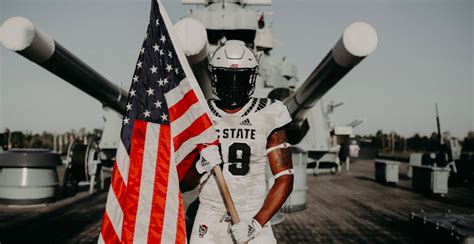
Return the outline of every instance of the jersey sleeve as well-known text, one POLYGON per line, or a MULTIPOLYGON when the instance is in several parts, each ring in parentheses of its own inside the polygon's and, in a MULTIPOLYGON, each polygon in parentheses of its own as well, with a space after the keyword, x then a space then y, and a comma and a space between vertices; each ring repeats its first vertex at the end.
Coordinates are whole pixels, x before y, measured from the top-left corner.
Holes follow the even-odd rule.
POLYGON ((270 113, 268 118, 272 118, 269 121, 270 128, 270 132, 276 129, 284 126, 292 121, 292 119, 290 115, 287 107, 281 101, 275 100, 270 106, 268 110, 269 114, 270 113))

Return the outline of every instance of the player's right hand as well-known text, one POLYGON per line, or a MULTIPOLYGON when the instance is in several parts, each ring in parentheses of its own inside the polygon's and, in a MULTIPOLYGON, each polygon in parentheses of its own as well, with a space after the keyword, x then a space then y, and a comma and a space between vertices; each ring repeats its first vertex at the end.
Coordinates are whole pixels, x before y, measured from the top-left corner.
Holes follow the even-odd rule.
POLYGON ((249 220, 243 220, 240 222, 231 226, 231 232, 235 240, 239 243, 243 243, 253 239, 261 232, 263 227, 260 224, 257 220, 253 219, 249 220))
POLYGON ((222 160, 221 156, 219 152, 219 147, 216 145, 210 145, 201 150, 200 155, 201 155, 200 159, 196 162, 196 168, 199 174, 206 173, 204 172, 209 172, 217 165, 221 164, 222 160))

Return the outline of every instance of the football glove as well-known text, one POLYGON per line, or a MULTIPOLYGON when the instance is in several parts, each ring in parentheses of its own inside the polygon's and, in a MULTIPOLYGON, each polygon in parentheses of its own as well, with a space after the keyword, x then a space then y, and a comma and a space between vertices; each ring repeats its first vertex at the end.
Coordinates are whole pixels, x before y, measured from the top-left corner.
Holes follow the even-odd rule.
POLYGON ((217 165, 221 164, 222 162, 221 156, 219 152, 219 147, 216 145, 210 145, 201 150, 200 154, 200 158, 196 163, 196 168, 199 174, 206 173, 204 172, 209 172, 217 165))
POLYGON ((237 224, 231 226, 231 232, 234 238, 238 243, 242 243, 253 239, 262 231, 262 227, 259 222, 254 219, 250 219, 252 220, 246 220, 242 221, 237 224))

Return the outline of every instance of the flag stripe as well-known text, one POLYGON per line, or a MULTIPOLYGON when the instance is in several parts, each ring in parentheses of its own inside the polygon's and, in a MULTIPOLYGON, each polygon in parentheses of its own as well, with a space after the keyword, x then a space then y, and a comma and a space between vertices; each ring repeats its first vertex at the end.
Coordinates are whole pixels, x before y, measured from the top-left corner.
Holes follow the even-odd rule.
POLYGON ((176 152, 175 154, 176 162, 182 162, 188 154, 192 152, 196 147, 199 144, 207 143, 211 143, 217 139, 215 136, 216 131, 212 128, 214 127, 209 127, 197 137, 190 138, 182 144, 182 145, 179 150, 175 151, 176 152))
MULTIPOLYGON (((100 244, 104 244, 105 243, 102 233, 100 233, 98 239, 97 243, 100 244)), ((113 241, 115 240, 108 240, 111 241, 117 242, 117 240, 113 241)))
POLYGON ((169 91, 165 94, 166 100, 169 108, 173 107, 176 104, 183 98, 185 94, 186 94, 193 89, 192 88, 186 77, 185 79, 181 80, 177 86, 169 91))
POLYGON ((103 243, 105 239, 106 241, 107 239, 107 243, 116 243, 119 241, 115 231, 108 215, 106 210, 105 214, 104 212, 103 221, 103 226, 101 232, 101 237, 103 243))
POLYGON ((202 115, 192 122, 192 124, 185 130, 184 130, 173 138, 173 145, 176 151, 178 151, 183 143, 190 139, 195 137, 199 135, 207 129, 207 128, 212 127, 212 123, 210 119, 207 114, 202 114, 202 115))
POLYGON ((202 116, 202 115, 207 116, 201 108, 199 103, 195 103, 190 106, 185 115, 186 116, 182 116, 171 124, 172 130, 174 135, 178 135, 185 130, 189 128, 192 123, 198 118, 202 116))
POLYGON ((174 243, 176 238, 175 234, 176 232, 177 222, 179 210, 179 183, 178 179, 176 166, 174 162, 174 154, 171 150, 171 158, 169 171, 168 186, 166 206, 165 210, 163 226, 163 232, 173 234, 171 235, 167 235, 162 238, 161 243, 167 244, 170 243, 174 243))
POLYGON ((177 167, 178 177, 181 183, 182 179, 183 180, 187 173, 190 168, 194 166, 194 163, 198 160, 199 156, 199 150, 196 148, 189 153, 188 153, 184 159, 179 162, 178 161, 177 167))
MULTIPOLYGON (((172 42, 175 47, 176 54, 181 63, 183 70, 186 75, 188 82, 181 82, 184 83, 188 83, 191 89, 195 91, 199 101, 206 114, 211 114, 205 98, 189 64, 183 50, 180 45, 180 42, 175 35, 173 31, 169 31, 169 36, 172 42)), ((167 27, 173 28, 173 25, 161 1, 162 0, 157 0, 159 6, 160 6, 159 10, 162 17, 163 17, 163 21, 167 27)), ((172 103, 167 103, 170 104, 172 103)), ((217 138, 217 133, 216 136, 217 138)))
POLYGON ((170 135, 170 126, 161 125, 159 137, 159 141, 158 146, 160 149, 158 153, 158 157, 156 162, 155 179, 154 184, 152 205, 152 209, 149 227, 148 239, 148 243, 157 243, 161 242, 163 231, 163 226, 164 214, 167 198, 168 174, 169 176, 170 163, 171 155, 170 157, 171 149, 170 144, 171 140, 170 135))
POLYGON ((179 201, 178 206, 179 206, 178 213, 178 220, 176 226, 176 232, 175 243, 180 244, 185 244, 186 242, 186 227, 184 213, 184 207, 183 200, 181 192, 178 191, 178 197, 179 201))
POLYGON ((118 168, 124 185, 128 184, 127 183, 128 177, 129 163, 129 156, 122 141, 120 140, 117 150, 115 166, 118 168))
POLYGON ((132 243, 134 238, 134 234, 138 201, 139 195, 140 182, 142 169, 144 149, 145 138, 146 136, 147 124, 145 121, 135 120, 132 135, 131 147, 130 152, 130 163, 128 180, 127 189, 127 195, 125 200, 124 213, 124 220, 122 234, 122 241, 132 243))
POLYGON ((140 187, 136 220, 134 238, 134 243, 146 243, 148 234, 149 221, 151 214, 151 205, 153 197, 153 188, 155 177, 155 173, 158 150, 158 144, 160 128, 160 124, 147 123, 146 136, 143 159, 143 163, 141 176, 140 187))
POLYGON ((111 182, 111 189, 115 195, 114 196, 117 200, 119 205, 123 208, 125 204, 126 188, 122 175, 120 172, 119 168, 117 167, 117 163, 116 163, 113 170, 111 182))
MULTIPOLYGON (((194 105, 198 101, 196 96, 193 90, 191 90, 184 94, 184 95, 181 100, 180 100, 175 104, 174 105, 169 107, 170 122, 176 121, 178 119, 184 114, 187 112, 190 107, 194 105)), ((204 113, 204 110, 201 108, 199 102, 196 107, 200 108, 200 114, 204 113)))
MULTIPOLYGON (((108 229, 113 228, 115 231, 117 238, 119 239, 121 238, 122 228, 123 214, 122 209, 118 200, 115 193, 114 193, 113 189, 109 189, 108 196, 106 204, 106 211, 108 220, 104 221, 103 225, 108 229)), ((114 178, 114 176, 111 177, 114 178)))

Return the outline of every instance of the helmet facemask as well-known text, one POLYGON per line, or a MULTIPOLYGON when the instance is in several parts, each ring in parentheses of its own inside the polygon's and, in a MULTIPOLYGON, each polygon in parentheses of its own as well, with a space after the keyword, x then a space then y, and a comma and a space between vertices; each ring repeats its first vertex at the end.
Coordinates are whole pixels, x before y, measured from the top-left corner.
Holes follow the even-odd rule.
POLYGON ((209 65, 212 81, 212 91, 220 100, 221 105, 228 109, 234 109, 243 106, 254 92, 255 88, 255 83, 258 71, 258 66, 251 68, 230 68, 214 67, 209 65))
POLYGON ((258 71, 258 60, 251 48, 246 46, 244 42, 237 40, 228 40, 216 49, 210 60, 209 66, 209 70, 211 74, 213 94, 218 98, 216 101, 221 107, 229 109, 235 109, 241 107, 249 100, 255 89, 255 83, 258 71))

